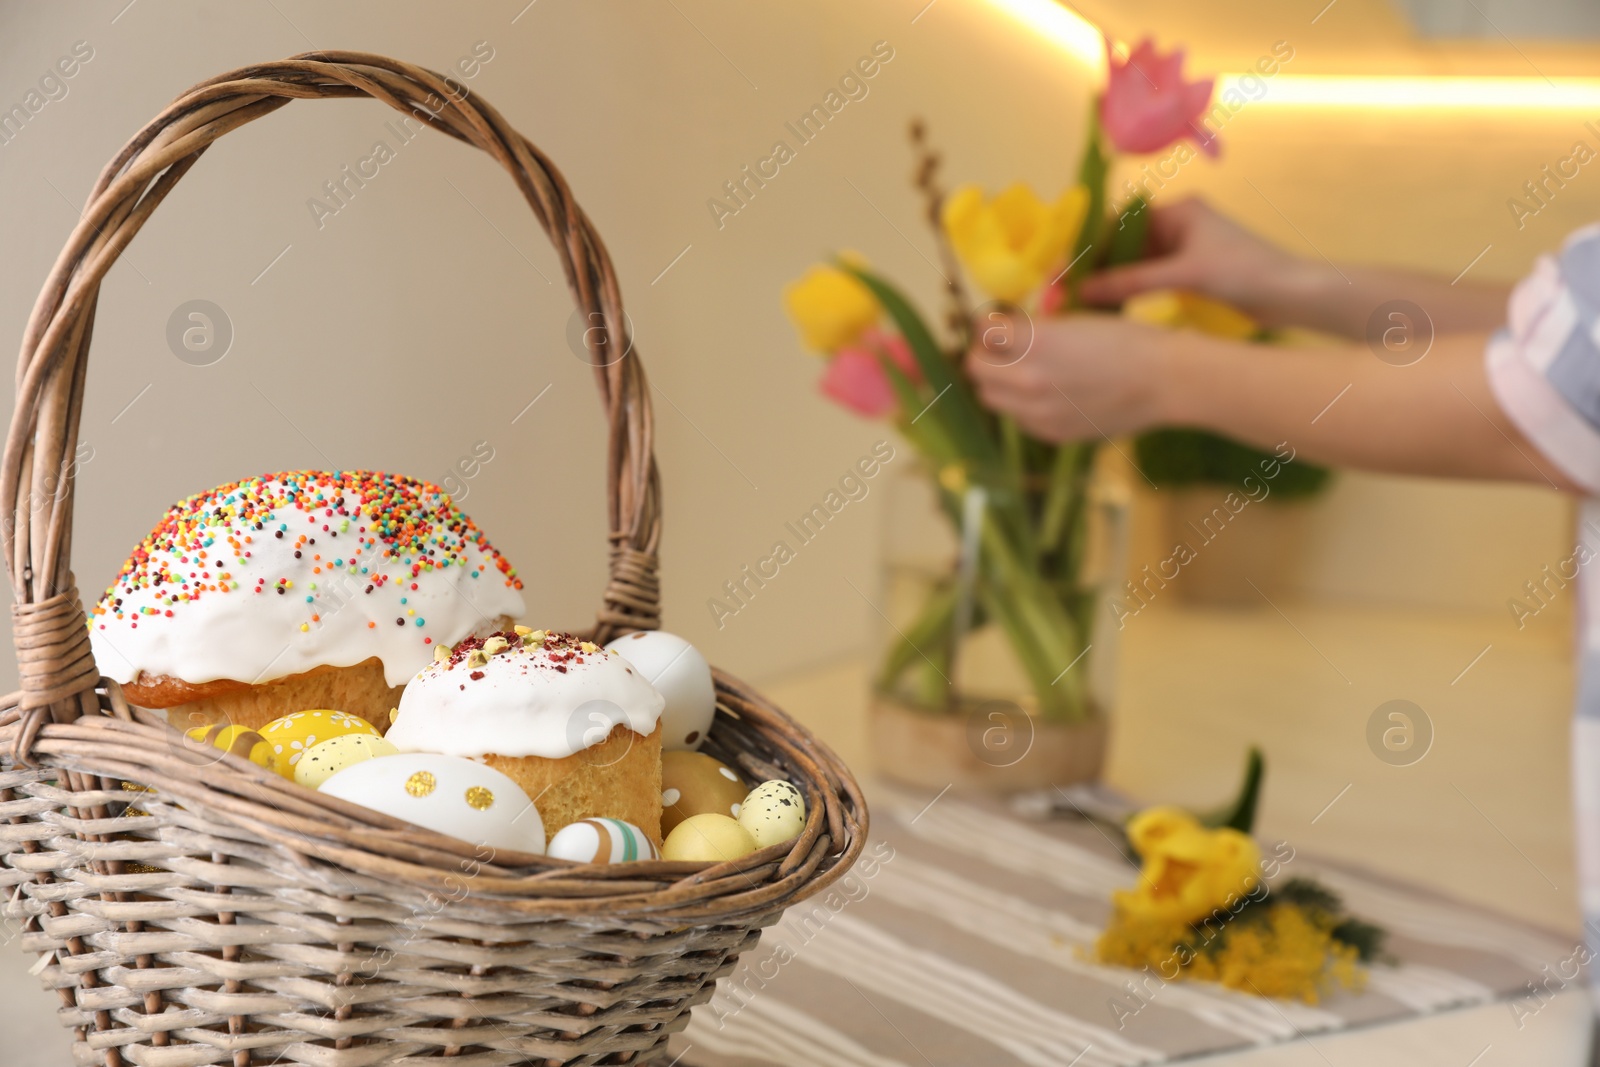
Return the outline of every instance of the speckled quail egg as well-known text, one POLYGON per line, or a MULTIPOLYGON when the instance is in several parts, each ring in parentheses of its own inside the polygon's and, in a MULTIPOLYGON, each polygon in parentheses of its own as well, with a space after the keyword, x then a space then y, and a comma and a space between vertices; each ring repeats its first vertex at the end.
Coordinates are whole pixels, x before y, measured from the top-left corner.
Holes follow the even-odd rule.
POLYGON ((759 848, 789 841, 800 835, 805 826, 806 814, 804 797, 794 785, 784 780, 771 780, 763 783, 750 792, 742 803, 737 822, 753 836, 759 848))
POLYGON ((357 733, 351 733, 319 742, 306 751, 294 767, 293 776, 295 783, 316 790, 331 776, 355 764, 377 757, 393 756, 399 752, 395 745, 380 736, 357 733))

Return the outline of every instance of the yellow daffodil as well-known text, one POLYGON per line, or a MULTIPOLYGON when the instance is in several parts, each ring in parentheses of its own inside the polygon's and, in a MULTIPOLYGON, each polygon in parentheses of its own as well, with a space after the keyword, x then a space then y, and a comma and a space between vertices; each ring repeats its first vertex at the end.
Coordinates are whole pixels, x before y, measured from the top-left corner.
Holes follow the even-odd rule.
POLYGON ((1132 297, 1123 306, 1123 317, 1148 324, 1172 328, 1188 328, 1213 336, 1247 340, 1258 332, 1260 326, 1250 318, 1231 306, 1190 292, 1178 290, 1151 290, 1132 297))
POLYGON ((1295 998, 1314 1005, 1322 995, 1342 989, 1361 990, 1367 975, 1361 963, 1380 954, 1383 932, 1346 914, 1335 895, 1314 883, 1294 878, 1267 894, 1260 878, 1260 852, 1251 837, 1228 828, 1208 829, 1191 814, 1175 807, 1156 807, 1140 813, 1127 823, 1127 833, 1143 864, 1137 888, 1113 893, 1113 918, 1096 942, 1095 957, 1100 963, 1158 972, 1163 980, 1200 979, 1261 996, 1295 998))
POLYGON ((801 278, 785 287, 783 297, 785 308, 799 331, 806 346, 822 354, 830 354, 854 342, 879 319, 880 308, 871 291, 855 277, 837 268, 820 264, 813 267, 801 278))
POLYGON ((1066 253, 1082 227, 1090 198, 1085 186, 1070 187, 1054 203, 1046 204, 1026 185, 1017 182, 989 201, 977 185, 962 186, 946 199, 942 213, 943 227, 955 251, 979 287, 996 300, 1018 305, 1063 266, 1066 253))
POLYGON ((1255 887, 1259 879, 1260 850, 1249 836, 1228 828, 1206 829, 1190 814, 1175 807, 1157 807, 1136 815, 1128 825, 1128 837, 1144 863, 1136 889, 1115 893, 1115 903, 1129 918, 1193 924, 1219 909, 1226 911, 1255 887))

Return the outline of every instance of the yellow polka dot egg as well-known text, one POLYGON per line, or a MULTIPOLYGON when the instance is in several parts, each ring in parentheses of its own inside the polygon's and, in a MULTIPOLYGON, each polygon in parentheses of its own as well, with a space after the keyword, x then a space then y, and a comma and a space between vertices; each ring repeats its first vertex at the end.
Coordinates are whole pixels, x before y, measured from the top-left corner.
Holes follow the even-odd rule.
POLYGON ((351 734, 379 735, 379 731, 366 720, 342 711, 327 709, 312 709, 289 714, 269 722, 259 731, 263 739, 272 746, 275 769, 286 778, 294 779, 296 766, 312 747, 329 739, 351 734))
POLYGON ((367 759, 339 770, 319 786, 321 792, 446 835, 497 850, 544 854, 546 845, 544 827, 540 813, 516 782, 497 770, 465 758, 431 753, 404 753, 367 759))

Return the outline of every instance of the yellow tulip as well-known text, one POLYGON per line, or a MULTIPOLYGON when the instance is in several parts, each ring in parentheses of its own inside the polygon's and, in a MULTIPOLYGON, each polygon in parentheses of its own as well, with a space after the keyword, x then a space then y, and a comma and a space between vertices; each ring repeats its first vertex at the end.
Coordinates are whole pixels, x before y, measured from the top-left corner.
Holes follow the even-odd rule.
POLYGON ((807 346, 820 353, 832 353, 854 342, 879 319, 880 308, 871 291, 855 277, 834 267, 819 264, 813 267, 801 278, 785 287, 783 297, 785 307, 807 346))
POLYGON ((1249 836, 1228 828, 1209 830, 1188 813, 1174 807, 1157 807, 1136 815, 1128 824, 1128 837, 1143 861, 1139 884, 1134 890, 1115 893, 1115 905, 1130 918, 1156 921, 1194 923, 1219 910, 1226 912, 1255 887, 1259 880, 1260 850, 1249 836))
POLYGON ((1123 317, 1148 324, 1172 328, 1190 328, 1209 335, 1247 340, 1260 330, 1256 322, 1233 307, 1190 292, 1178 290, 1151 290, 1132 297, 1123 306, 1123 317))
POLYGON ((1017 182, 987 202, 979 186, 962 186, 945 201, 942 213, 943 228, 953 248, 979 287, 994 299, 1017 305, 1049 279, 1050 273, 1063 267, 1067 250, 1080 232, 1088 208, 1089 194, 1084 186, 1068 188, 1052 205, 1042 202, 1027 185, 1017 182))

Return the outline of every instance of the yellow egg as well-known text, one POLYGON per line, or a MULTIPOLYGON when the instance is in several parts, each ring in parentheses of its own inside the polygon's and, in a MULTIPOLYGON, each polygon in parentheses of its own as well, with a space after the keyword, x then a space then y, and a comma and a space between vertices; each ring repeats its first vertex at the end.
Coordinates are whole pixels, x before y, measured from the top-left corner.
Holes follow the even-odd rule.
POLYGON ((749 832, 730 816, 713 813, 707 813, 692 816, 680 822, 667 837, 661 850, 663 860, 716 863, 738 859, 756 850, 756 842, 749 832))
POLYGON ((352 734, 379 735, 379 731, 364 719, 341 711, 328 709, 312 709, 283 716, 265 725, 259 732, 271 746, 275 757, 275 769, 286 778, 295 779, 294 768, 309 749, 331 738, 352 734))
POLYGON ((197 727, 186 731, 185 737, 203 747, 210 746, 228 753, 241 756, 265 768, 275 770, 276 757, 273 749, 261 734, 247 728, 235 725, 213 725, 197 727))
POLYGON ((317 789, 332 775, 345 768, 369 759, 398 754, 397 747, 382 737, 360 733, 351 733, 320 742, 311 747, 294 766, 293 778, 296 783, 307 788, 317 789))

